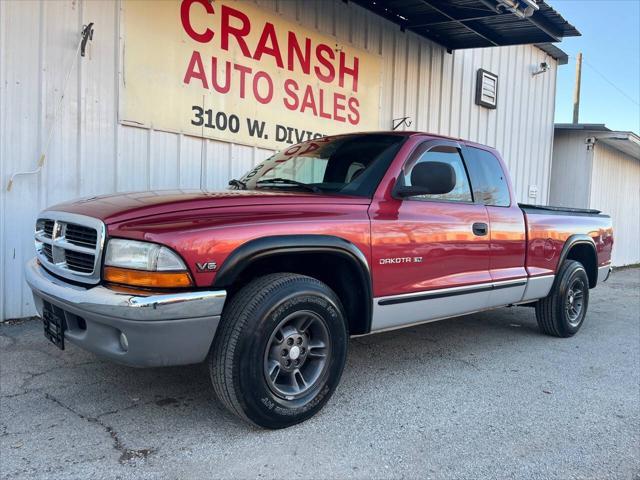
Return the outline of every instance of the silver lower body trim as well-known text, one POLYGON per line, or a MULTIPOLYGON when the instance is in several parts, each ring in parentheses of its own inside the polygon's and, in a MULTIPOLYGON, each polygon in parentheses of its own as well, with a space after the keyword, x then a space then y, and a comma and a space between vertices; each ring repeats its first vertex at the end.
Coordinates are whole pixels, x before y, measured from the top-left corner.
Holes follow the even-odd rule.
POLYGON ((611 265, 606 265, 598 268, 598 278, 597 283, 606 282, 608 279, 611 273, 612 269, 611 265))
POLYGON ((371 333, 395 329, 417 324, 430 322, 518 303, 535 300, 547 296, 552 286, 555 278, 554 274, 540 277, 524 278, 512 280, 491 282, 483 284, 449 288, 385 297, 374 298, 374 303, 371 333))
POLYGON ((523 296, 521 302, 531 301, 546 297, 551 290, 555 279, 555 275, 543 275, 545 276, 531 277, 528 280, 527 285, 523 296))

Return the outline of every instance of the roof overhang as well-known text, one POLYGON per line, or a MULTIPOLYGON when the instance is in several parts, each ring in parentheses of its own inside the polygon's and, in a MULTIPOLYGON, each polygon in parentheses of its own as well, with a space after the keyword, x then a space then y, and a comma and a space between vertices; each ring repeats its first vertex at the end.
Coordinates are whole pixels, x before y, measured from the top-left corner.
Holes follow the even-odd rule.
POLYGON ((587 135, 593 138, 596 142, 600 142, 609 146, 640 161, 640 137, 633 132, 625 131, 612 131, 603 124, 578 124, 555 124, 555 131, 583 131, 587 135))
POLYGON ((541 46, 560 41, 565 37, 581 35, 576 28, 567 21, 543 0, 350 0, 353 2, 399 25, 402 30, 408 30, 433 41, 445 47, 449 50, 528 44, 535 44, 560 61, 567 55, 556 47, 547 50, 541 46))
POLYGON ((598 134, 595 137, 597 142, 601 142, 630 156, 637 160, 640 160, 640 137, 632 132, 612 132, 608 133, 598 134))
POLYGON ((553 58, 556 59, 559 65, 566 65, 568 62, 568 54, 561 49, 555 45, 551 43, 538 43, 534 45, 543 51, 553 58))

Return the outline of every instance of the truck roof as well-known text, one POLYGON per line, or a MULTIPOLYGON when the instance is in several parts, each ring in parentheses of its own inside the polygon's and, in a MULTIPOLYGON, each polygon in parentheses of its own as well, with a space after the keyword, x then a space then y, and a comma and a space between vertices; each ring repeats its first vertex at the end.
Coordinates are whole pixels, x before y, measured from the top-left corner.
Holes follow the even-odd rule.
MULTIPOLYGON (((370 135, 378 134, 403 136, 407 137, 420 135, 430 137, 455 141, 463 143, 470 146, 478 147, 495 152, 498 151, 493 147, 459 137, 450 136, 439 134, 422 131, 397 131, 393 130, 389 131, 381 130, 379 131, 355 132, 343 135, 365 135, 372 134, 370 135)), ((342 136, 340 135, 330 135, 329 137, 342 136)))

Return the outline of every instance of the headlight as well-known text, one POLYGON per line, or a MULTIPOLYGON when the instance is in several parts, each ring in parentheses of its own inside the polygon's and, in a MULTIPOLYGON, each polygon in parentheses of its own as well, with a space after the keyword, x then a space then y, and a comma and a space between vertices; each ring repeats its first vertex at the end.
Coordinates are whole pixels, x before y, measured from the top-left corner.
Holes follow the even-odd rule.
POLYGON ((105 265, 110 266, 150 271, 173 271, 186 270, 186 266, 179 256, 166 247, 153 243, 130 240, 118 239, 113 239, 108 242, 105 259, 105 265))
POLYGON ((188 286, 192 284, 186 265, 178 255, 168 248, 154 243, 121 239, 110 239, 107 245, 105 260, 104 279, 108 282, 135 286, 167 288, 188 286))

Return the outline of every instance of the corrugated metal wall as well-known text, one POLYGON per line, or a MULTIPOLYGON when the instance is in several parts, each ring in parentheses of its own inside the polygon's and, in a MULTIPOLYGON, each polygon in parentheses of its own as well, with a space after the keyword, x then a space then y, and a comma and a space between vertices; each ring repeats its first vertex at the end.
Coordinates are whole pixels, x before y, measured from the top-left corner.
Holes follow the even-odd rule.
POLYGON ((614 267, 640 263, 640 224, 637 219, 640 208, 640 161, 629 156, 601 142, 597 142, 592 150, 587 149, 586 138, 604 133, 599 131, 579 130, 580 131, 558 130, 555 134, 549 204, 568 207, 597 209, 611 215, 614 229, 614 246, 612 260, 614 267))
POLYGON ((579 208, 589 208, 590 192, 588 187, 591 183, 593 151, 587 149, 586 139, 587 135, 584 131, 558 130, 555 134, 553 149, 549 202, 552 205, 579 208), (583 188, 576 187, 583 186, 583 188))
MULTIPOLYGON (((5 319, 29 315, 34 312, 30 293, 22 278, 22 266, 33 254, 32 233, 35 216, 42 207, 74 197, 117 191, 177 187, 219 188, 268 155, 267 150, 118 125, 117 117, 120 64, 119 2, 110 1, 60 0, 0 0, 0 168, 3 188, 13 172, 33 169, 37 163, 82 24, 95 21, 95 36, 87 55, 73 71, 64 112, 56 129, 46 166, 40 174, 19 178, 11 192, 1 191, 0 312, 5 319)), ((458 136, 494 146, 502 152, 510 168, 520 200, 541 204, 547 200, 552 146, 556 62, 534 46, 523 46, 461 51, 449 54, 441 47, 410 33, 401 33, 398 27, 355 5, 336 0, 303 1, 258 1, 266 8, 295 19, 309 28, 316 28, 383 56, 384 65, 380 129, 390 129, 393 118, 411 116, 413 129, 458 136), (480 67, 500 75, 498 109, 488 110, 474 105, 475 73, 480 67), (533 77, 532 73, 543 60, 552 66, 551 72, 533 77), (528 185, 537 185, 538 198, 527 198, 528 185)))
POLYGON ((593 169, 590 193, 591 200, 590 204, 591 208, 599 209, 611 215, 614 229, 614 245, 612 262, 614 266, 620 266, 640 263, 640 222, 638 221, 640 209, 640 160, 625 154, 599 141, 595 147, 593 159, 593 169))

